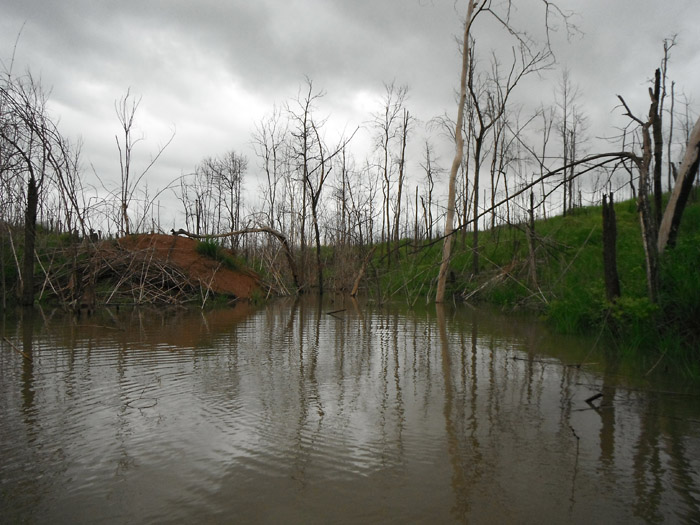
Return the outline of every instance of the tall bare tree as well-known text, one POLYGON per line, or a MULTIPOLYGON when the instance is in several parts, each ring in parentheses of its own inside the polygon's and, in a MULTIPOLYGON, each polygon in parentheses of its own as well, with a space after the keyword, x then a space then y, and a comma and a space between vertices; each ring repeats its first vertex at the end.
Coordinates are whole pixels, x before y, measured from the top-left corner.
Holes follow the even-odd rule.
POLYGON ((663 215, 659 229, 657 247, 659 253, 663 253, 667 246, 674 246, 681 219, 694 181, 697 176, 700 159, 700 119, 698 119, 690 134, 682 161, 679 167, 677 176, 666 208, 663 215))
MULTIPOLYGON (((455 154, 450 172, 448 191, 448 200, 445 226, 442 258, 438 278, 436 297, 436 302, 443 302, 445 297, 445 289, 451 254, 452 238, 454 227, 456 179, 464 154, 464 140, 462 132, 464 117, 464 112, 468 94, 467 89, 467 79, 470 66, 471 31, 475 20, 482 14, 491 14, 496 21, 504 26, 505 30, 518 41, 522 56, 548 55, 551 59, 549 48, 550 16, 557 16, 562 18, 567 30, 571 28, 569 21, 570 14, 565 13, 549 0, 542 0, 547 44, 544 51, 533 51, 533 44, 529 36, 517 30, 510 25, 510 11, 512 7, 512 1, 498 2, 491 0, 480 0, 475 2, 469 1, 464 26, 464 34, 462 38, 462 60, 457 120, 455 127, 455 154)), ((475 220, 478 216, 478 210, 474 208, 473 213, 475 220)), ((539 67, 545 67, 541 62, 539 67)), ((522 63, 529 63, 528 59, 522 63)))
POLYGON ((266 207, 266 222, 269 226, 280 228, 282 219, 278 209, 280 193, 283 189, 282 184, 283 175, 282 170, 284 161, 283 156, 285 151, 284 144, 287 132, 280 110, 276 106, 270 115, 262 119, 260 123, 256 125, 253 135, 253 144, 255 152, 261 163, 266 179, 262 190, 266 207))
MULTIPOLYGON (((472 272, 475 276, 479 271, 479 230, 478 215, 480 191, 479 187, 481 166, 484 159, 485 141, 490 130, 499 128, 499 122, 504 118, 508 105, 509 99, 521 79, 525 76, 547 66, 550 62, 551 54, 547 51, 531 53, 521 45, 519 52, 513 47, 513 60, 508 73, 505 77, 501 77, 498 60, 493 56, 491 74, 478 86, 474 74, 474 60, 472 56, 468 85, 471 101, 476 117, 476 123, 472 139, 474 143, 473 154, 473 164, 474 168, 472 193, 474 218, 472 226, 472 272)), ((496 133, 492 146, 494 158, 498 158, 500 133, 496 133)), ((502 155, 506 154, 504 146, 502 155)), ((494 203, 492 198, 492 208, 494 203)))
MULTIPOLYGON (((131 221, 128 210, 140 183, 145 176, 155 164, 176 136, 174 130, 165 144, 158 148, 157 152, 140 172, 133 173, 133 152, 136 145, 143 140, 143 137, 134 137, 136 112, 141 102, 141 98, 134 98, 129 87, 124 96, 115 103, 115 110, 120 127, 121 135, 114 135, 119 154, 120 174, 119 204, 120 208, 119 233, 127 235, 131 234, 131 221)), ((151 203, 147 202, 144 205, 144 215, 151 203)))
POLYGON ((401 217, 401 202, 406 172, 406 149, 410 132, 415 119, 410 114, 408 110, 404 107, 402 110, 402 115, 398 132, 400 143, 400 147, 398 159, 398 173, 397 186, 394 216, 393 241, 398 244, 400 235, 399 228, 401 217))
POLYGON ((421 165, 425 173, 426 178, 425 183, 425 197, 420 197, 423 214, 423 220, 425 228, 425 235, 428 240, 432 240, 434 220, 433 219, 433 193, 435 185, 435 178, 442 172, 434 161, 431 143, 426 139, 425 146, 424 162, 421 165))
POLYGON ((467 76, 469 69, 470 47, 470 30, 476 16, 485 8, 486 0, 478 4, 469 0, 464 27, 464 33, 462 43, 462 66, 460 80, 460 89, 458 102, 457 119, 455 126, 455 155, 451 167, 448 183, 448 198, 444 232, 445 237, 443 246, 442 257, 438 278, 438 284, 436 294, 436 303, 444 303, 447 277, 451 257, 452 235, 454 228, 456 181, 458 171, 462 162, 464 149, 464 139, 462 133, 465 106, 467 97, 467 76))
POLYGON ((22 263, 19 272, 21 293, 20 303, 30 307, 34 302, 34 271, 37 216, 40 202, 40 195, 49 183, 54 182, 60 187, 65 187, 66 175, 72 166, 72 153, 69 145, 59 133, 56 124, 47 112, 47 95, 39 82, 29 73, 22 77, 15 78, 7 72, 0 83, 0 106, 3 110, 0 116, 0 148, 4 149, 0 156, 3 160, 2 172, 3 180, 7 174, 8 166, 4 163, 9 162, 18 180, 22 182, 24 193, 24 250, 22 263))
MULTIPOLYGON (((379 169, 382 175, 382 193, 383 197, 382 220, 382 242, 387 241, 387 264, 391 266, 391 250, 390 245, 392 238, 392 218, 391 214, 392 198, 392 190, 394 183, 394 168, 391 157, 392 143, 396 136, 401 134, 401 126, 405 119, 405 136, 407 137, 410 119, 404 105, 408 90, 407 86, 396 86, 394 82, 384 85, 385 93, 382 103, 382 109, 373 115, 373 126, 377 131, 376 144, 380 159, 379 169)), ((400 176, 402 184, 403 171, 400 176)), ((403 164, 398 167, 403 170, 403 164)))
POLYGON ((338 145, 332 148, 327 146, 321 134, 321 130, 325 124, 326 119, 317 119, 314 114, 315 104, 326 93, 314 91, 313 82, 307 78, 305 94, 299 96, 292 107, 288 107, 288 111, 291 121, 291 135, 293 139, 293 149, 301 176, 302 190, 301 235, 302 234, 301 255, 303 260, 306 246, 305 237, 306 207, 310 208, 316 248, 316 274, 319 293, 323 295, 323 265, 321 253, 320 219, 319 215, 322 191, 331 172, 333 159, 344 150, 354 134, 347 138, 341 138, 338 145))

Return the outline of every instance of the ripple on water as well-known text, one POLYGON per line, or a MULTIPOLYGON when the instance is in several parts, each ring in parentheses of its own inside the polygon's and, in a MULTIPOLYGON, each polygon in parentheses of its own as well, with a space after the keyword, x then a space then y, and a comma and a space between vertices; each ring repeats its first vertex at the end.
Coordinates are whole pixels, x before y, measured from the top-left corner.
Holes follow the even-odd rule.
POLYGON ((569 506, 585 516, 589 510, 622 522, 635 518, 629 502, 648 501, 659 507, 648 515, 688 522, 698 508, 698 415, 697 403, 678 399, 683 408, 645 392, 611 394, 604 410, 593 410, 582 401, 611 380, 590 371, 592 388, 579 387, 580 372, 561 366, 556 354, 535 359, 536 366, 508 357, 523 350, 534 356, 537 349, 499 334, 478 333, 474 324, 449 322, 449 352, 440 346, 439 329, 431 319, 386 315, 383 311, 361 319, 346 313, 341 321, 307 305, 272 308, 249 317, 250 321, 218 328, 195 315, 182 329, 190 346, 175 346, 169 331, 175 321, 155 317, 156 329, 104 334, 76 332, 73 340, 37 336, 31 364, 9 351, 1 358, 0 399, 0 505, 12 508, 13 521, 78 521, 231 522, 231 516, 242 522, 302 522, 327 517, 350 521, 451 521, 461 517, 484 521, 547 510, 553 521, 570 521, 569 506), (470 337, 478 337, 479 345, 470 346, 470 337))

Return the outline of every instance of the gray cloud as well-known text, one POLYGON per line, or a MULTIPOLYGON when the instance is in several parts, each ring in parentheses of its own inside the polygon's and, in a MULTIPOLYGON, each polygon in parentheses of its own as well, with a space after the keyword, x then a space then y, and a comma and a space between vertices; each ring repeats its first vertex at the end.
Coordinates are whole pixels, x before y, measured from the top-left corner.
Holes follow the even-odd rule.
MULTIPOLYGON (((450 0, 207 0, 195 2, 188 0, 64 0, 57 2, 34 0, 0 0, 0 58, 8 65, 15 37, 24 25, 17 51, 16 71, 29 67, 52 91, 51 101, 66 134, 85 138, 84 156, 105 174, 115 171, 114 133, 118 130, 112 104, 129 88, 143 96, 139 125, 147 140, 142 145, 144 156, 167 137, 172 126, 178 128, 174 146, 153 176, 154 185, 191 169, 203 157, 230 149, 247 150, 254 124, 273 106, 295 96, 306 74, 317 88, 327 92, 322 109, 334 119, 351 119, 351 127, 370 118, 371 101, 378 104, 386 81, 410 86, 409 103, 412 113, 425 121, 444 112, 452 116, 460 62, 456 40, 461 34, 465 2, 450 0)), ((689 95, 697 97, 700 73, 694 1, 654 2, 647 0, 561 0, 561 7, 578 11, 575 21, 584 34, 567 41, 559 21, 551 19, 560 29, 552 39, 559 63, 569 68, 591 122, 593 136, 609 133, 611 124, 623 122, 619 112, 611 114, 620 93, 643 113, 648 102, 645 83, 661 60, 661 40, 678 32, 678 46, 673 50, 670 74, 689 95)), ((554 70, 524 82, 519 98, 529 105, 525 113, 542 103, 552 104, 560 72, 554 70)), ((506 49, 512 41, 498 25, 484 18, 474 27, 480 55, 485 60, 492 48, 506 49)), ((514 22, 543 38, 541 0, 519 0, 512 14, 514 22)), ((343 129, 345 121, 334 124, 343 129)))

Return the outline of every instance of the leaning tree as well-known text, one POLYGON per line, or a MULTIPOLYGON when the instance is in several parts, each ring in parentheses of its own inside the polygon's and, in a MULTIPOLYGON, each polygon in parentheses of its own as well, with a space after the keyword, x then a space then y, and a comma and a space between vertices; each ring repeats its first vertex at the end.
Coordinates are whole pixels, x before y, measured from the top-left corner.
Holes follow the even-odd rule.
MULTIPOLYGON (((437 290, 435 301, 439 303, 444 301, 447 276, 449 272, 454 226, 456 183, 456 178, 464 156, 464 143, 463 128, 465 109, 468 97, 468 75, 474 55, 470 51, 473 39, 472 31, 476 20, 484 16, 490 16, 503 26, 506 33, 514 37, 523 55, 533 57, 543 52, 549 53, 550 17, 555 16, 561 17, 568 31, 572 29, 569 20, 571 15, 561 10, 551 0, 542 0, 543 22, 547 36, 546 42, 543 48, 538 49, 528 35, 511 25, 512 1, 477 0, 479 1, 469 1, 464 26, 464 33, 462 39, 462 60, 457 115, 455 126, 455 153, 451 166, 448 184, 448 194, 441 265, 439 270, 437 290)), ((474 208, 473 213, 475 221, 479 211, 474 208)))

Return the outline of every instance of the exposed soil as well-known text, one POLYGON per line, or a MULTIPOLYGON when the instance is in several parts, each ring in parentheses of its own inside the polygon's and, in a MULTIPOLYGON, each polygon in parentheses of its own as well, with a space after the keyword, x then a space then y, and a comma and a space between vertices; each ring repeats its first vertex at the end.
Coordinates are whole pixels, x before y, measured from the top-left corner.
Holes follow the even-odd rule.
POLYGON ((118 241, 121 248, 130 251, 138 251, 147 252, 160 261, 176 265, 191 281, 200 283, 202 287, 209 288, 216 293, 230 295, 245 299, 250 299, 254 291, 259 290, 259 276, 251 271, 234 271, 224 266, 219 262, 196 252, 197 241, 188 237, 160 234, 145 234, 123 238, 118 241))

